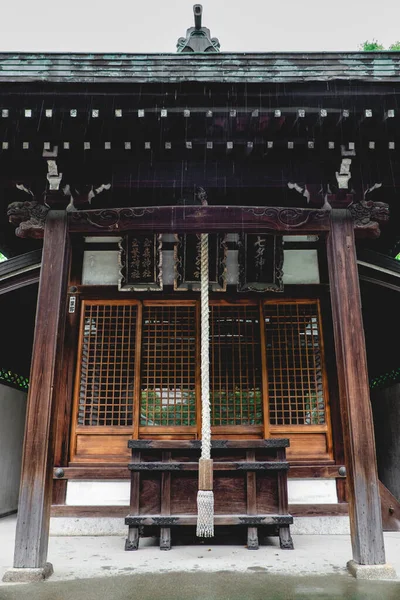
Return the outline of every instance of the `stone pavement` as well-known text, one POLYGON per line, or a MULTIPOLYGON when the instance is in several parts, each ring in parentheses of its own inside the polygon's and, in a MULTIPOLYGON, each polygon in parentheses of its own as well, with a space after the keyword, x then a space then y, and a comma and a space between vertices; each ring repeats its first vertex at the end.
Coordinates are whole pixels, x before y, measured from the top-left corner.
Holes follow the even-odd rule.
MULTIPOLYGON (((137 576, 151 574, 170 574, 164 581, 178 581, 182 572, 190 576, 188 581, 195 581, 203 573, 213 573, 216 577, 216 586, 221 579, 231 582, 234 574, 247 576, 251 574, 262 582, 266 574, 283 576, 292 575, 301 576, 300 581, 306 576, 341 575, 337 581, 352 581, 346 570, 346 562, 352 558, 349 535, 295 535, 294 539, 295 551, 280 550, 277 538, 270 538, 256 551, 250 551, 238 544, 218 545, 211 543, 176 545, 168 552, 160 551, 154 539, 141 540, 141 549, 136 552, 124 552, 124 538, 120 536, 110 536, 50 537, 48 560, 54 565, 54 575, 43 585, 47 588, 52 583, 90 578, 101 578, 105 585, 114 586, 114 575, 125 575, 122 579, 128 583, 134 574, 136 582, 155 579, 137 576)), ((0 520, 0 580, 8 567, 12 566, 16 517, 8 517, 0 520)), ((400 532, 385 534, 387 561, 392 564, 400 577, 400 532)), ((17 587, 22 592, 24 585, 7 586, 0 584, 0 600, 19 597, 4 594, 6 590, 17 587)), ((387 589, 397 589, 396 600, 400 598, 399 584, 395 582, 387 589)), ((113 592, 107 598, 136 598, 136 596, 114 596, 113 592)), ((211 595, 207 597, 198 596, 205 600, 219 597, 211 595)), ((51 597, 60 600, 65 597, 58 595, 51 597)), ((210 580, 207 574, 204 579, 205 585, 210 580)), ((78 597, 90 600, 86 594, 78 597)), ((253 596, 241 596, 243 600, 253 596)), ((29 584, 30 590, 35 584, 29 584)), ((302 595, 293 597, 306 598, 302 595)), ((328 594, 327 598, 336 597, 328 594)))
POLYGON ((17 584, 0 588, 0 600, 162 600, 322 600, 398 600, 400 596, 400 582, 369 582, 356 580, 349 575, 313 576, 291 576, 273 575, 259 571, 245 573, 220 572, 211 574, 201 573, 165 573, 153 575, 129 575, 114 577, 79 580, 63 582, 50 580, 43 583, 29 584, 17 584))

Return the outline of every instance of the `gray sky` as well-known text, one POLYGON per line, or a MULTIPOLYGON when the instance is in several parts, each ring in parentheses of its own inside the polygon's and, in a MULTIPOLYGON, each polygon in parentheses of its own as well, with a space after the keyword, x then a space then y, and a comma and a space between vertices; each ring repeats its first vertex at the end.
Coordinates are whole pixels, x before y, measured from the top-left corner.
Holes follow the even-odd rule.
MULTIPOLYGON (((12 0, 3 0, 0 25, 0 51, 148 52, 174 52, 177 38, 185 35, 186 29, 193 24, 193 0, 12 0)), ((368 39, 377 38, 385 47, 400 39, 400 0, 274 0, 203 0, 203 24, 211 29, 211 36, 219 38, 222 51, 312 51, 331 50, 336 51, 357 50, 360 43, 368 39)))

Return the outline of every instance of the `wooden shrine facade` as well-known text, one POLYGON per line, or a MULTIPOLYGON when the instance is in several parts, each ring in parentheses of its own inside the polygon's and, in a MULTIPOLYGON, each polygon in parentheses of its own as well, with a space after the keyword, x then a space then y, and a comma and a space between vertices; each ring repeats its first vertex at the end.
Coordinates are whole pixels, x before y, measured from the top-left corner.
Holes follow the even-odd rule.
MULTIPOLYGON (((310 228, 311 232, 307 229, 307 225, 303 226, 307 233, 315 232, 318 227, 313 220, 321 221, 320 233, 323 234, 328 229, 330 230, 326 239, 328 255, 328 264, 330 281, 331 297, 334 314, 336 313, 334 321, 334 327, 336 351, 337 356, 340 356, 340 368, 337 373, 339 381, 339 390, 341 401, 340 407, 342 415, 346 414, 346 420, 343 420, 342 425, 344 429, 344 439, 347 456, 347 469, 355 475, 348 478, 348 491, 350 506, 350 512, 353 508, 356 513, 352 518, 363 520, 363 515, 357 512, 357 502, 358 494, 362 495, 369 508, 367 510, 375 514, 376 522, 376 528, 374 532, 374 536, 381 525, 379 525, 381 517, 380 514, 379 497, 376 490, 376 498, 374 495, 374 489, 370 485, 370 478, 376 475, 376 471, 370 471, 374 466, 374 454, 372 425, 370 407, 362 405, 359 401, 360 395, 360 390, 364 389, 367 396, 368 394, 368 380, 366 366, 365 351, 362 355, 359 352, 360 347, 363 347, 363 337, 359 298, 358 277, 356 267, 354 239, 354 221, 350 211, 346 209, 337 209, 333 208, 329 211, 322 209, 315 209, 312 211, 305 210, 304 215, 301 210, 295 211, 297 216, 302 215, 303 219, 302 222, 310 220, 311 222, 310 228), (355 429, 359 430, 359 439, 363 446, 363 453, 359 452, 355 453, 346 444, 351 442, 354 446, 355 441, 353 435, 355 429), (364 470, 368 466, 369 474, 368 479, 358 478, 356 475, 358 471, 360 461, 362 462, 364 470), (351 300, 351 311, 349 305, 345 304, 342 299, 342 290, 348 288, 348 293, 345 297, 351 300), (371 442, 370 447, 370 453, 366 452, 366 445, 368 438, 371 442), (366 411, 362 420, 359 419, 360 411, 366 411), (352 348, 357 348, 357 352, 353 355, 352 348), (358 306, 358 310, 355 310, 355 306, 358 306), (368 463, 364 463, 367 457, 368 463), (368 427, 368 431, 364 430, 368 427), (354 304, 356 298, 356 304, 354 304)), ((51 430, 42 430, 45 423, 48 428, 52 427, 51 423, 46 419, 43 420, 43 411, 49 411, 57 410, 58 419, 62 419, 61 423, 64 422, 67 426, 68 431, 71 415, 71 406, 67 399, 72 397, 72 390, 74 386, 74 371, 71 367, 74 363, 74 354, 76 350, 76 344, 69 343, 66 347, 63 342, 65 334, 70 340, 73 335, 73 332, 68 333, 69 326, 65 332, 65 326, 68 322, 65 321, 65 313, 67 306, 71 307, 71 297, 75 298, 73 299, 72 306, 76 306, 76 293, 79 289, 79 286, 69 286, 69 294, 66 293, 68 285, 72 283, 71 278, 68 283, 68 276, 71 253, 69 249, 72 241, 72 247, 74 246, 72 237, 76 222, 80 223, 81 221, 86 222, 96 221, 97 233, 110 233, 115 232, 115 224, 107 221, 110 211, 88 211, 80 213, 76 213, 67 217, 67 213, 61 210, 55 210, 51 208, 54 199, 55 201, 54 206, 59 209, 58 201, 60 198, 60 194, 49 194, 46 199, 48 205, 50 205, 50 209, 47 215, 44 228, 44 241, 45 243, 42 269, 42 280, 39 298, 37 321, 40 324, 41 307, 43 304, 43 310, 48 311, 49 307, 53 304, 54 292, 58 289, 60 312, 54 313, 54 332, 58 331, 53 340, 52 351, 47 353, 39 352, 39 347, 49 347, 49 343, 47 339, 51 331, 51 323, 47 322, 45 326, 37 328, 34 344, 34 349, 31 381, 39 380, 43 382, 41 387, 36 390, 38 404, 34 402, 35 386, 31 387, 30 394, 31 401, 28 410, 28 419, 34 419, 35 423, 31 430, 34 434, 34 438, 40 437, 49 441, 52 439, 49 435, 51 430), (46 271, 46 256, 48 257, 50 270, 48 279, 43 279, 43 275, 46 271), (46 386, 48 386, 48 405, 43 402, 46 386), (53 390, 58 391, 58 405, 55 404, 56 401, 53 390), (59 264, 55 265, 54 261, 57 257, 59 264), (106 221, 104 225, 97 225, 104 220, 106 221), (60 389, 64 389, 63 395, 60 395, 60 389), (41 379, 46 373, 46 379, 41 379), (60 256, 60 249, 64 250, 60 256), (55 379, 50 376, 52 372, 55 379), (44 299, 48 295, 46 303, 44 299), (54 227, 54 234, 51 232, 54 227), (66 301, 69 295, 69 302, 66 301), (50 247, 46 247, 46 243, 50 247), (57 244, 54 247, 53 243, 57 244), (52 240, 54 236, 54 243, 52 240)), ((107 331, 114 331, 111 335, 115 335, 115 331, 122 338, 124 329, 119 323, 114 323, 113 319, 106 319, 107 323, 114 325, 108 329, 101 329, 101 324, 93 328, 93 314, 99 315, 99 300, 83 300, 83 324, 86 318, 86 324, 81 329, 81 340, 79 345, 81 359, 85 352, 86 360, 84 367, 85 373, 82 377, 82 359, 80 365, 80 376, 76 380, 76 387, 79 399, 75 404, 75 431, 77 435, 76 439, 78 439, 78 432, 80 425, 85 429, 85 415, 87 408, 89 408, 89 423, 93 416, 93 405, 88 407, 85 401, 85 391, 87 388, 85 379, 88 375, 90 370, 102 369, 101 371, 97 371, 97 375, 91 377, 93 382, 94 380, 99 391, 107 387, 109 373, 107 364, 105 370, 102 367, 102 361, 94 358, 94 355, 90 348, 90 338, 92 328, 96 330, 94 347, 96 352, 102 352, 104 347, 104 342, 107 338, 107 331), (101 330, 101 342, 96 336, 101 330)), ((314 345, 315 336, 318 331, 318 324, 320 321, 318 306, 318 301, 313 302, 308 302, 308 309, 314 305, 314 317, 308 318, 306 328, 310 327, 311 347, 313 347, 313 355, 312 364, 314 364, 312 375, 314 379, 316 387, 309 395, 315 400, 314 404, 307 407, 307 404, 304 399, 304 394, 300 391, 299 396, 301 400, 303 412, 303 416, 300 416, 301 425, 305 427, 314 427, 313 423, 306 423, 307 419, 309 421, 316 416, 318 421, 321 416, 325 423, 320 423, 317 427, 321 425, 327 425, 328 405, 319 403, 319 390, 318 379, 323 387, 324 366, 319 343, 317 352, 314 345), (313 321, 316 326, 316 331, 313 330, 313 321)), ((136 433, 140 435, 140 428, 139 423, 144 420, 145 424, 141 434, 145 437, 152 437, 151 431, 155 431, 153 422, 149 427, 147 419, 154 420, 154 408, 151 408, 151 402, 154 407, 154 398, 149 397, 149 385, 140 391, 141 403, 136 403, 136 406, 132 405, 132 414, 129 418, 129 408, 126 404, 121 414, 121 405, 119 405, 116 419, 122 419, 126 424, 128 419, 132 419, 132 427, 136 429, 136 433), (133 415, 136 409, 136 420, 133 415)), ((143 371, 148 373, 147 377, 153 378, 152 388, 160 390, 162 383, 154 383, 154 380, 157 376, 158 368, 164 370, 167 363, 170 372, 168 359, 162 363, 162 356, 152 353, 151 346, 154 345, 155 335, 147 339, 147 358, 149 362, 141 362, 142 372, 142 382, 143 380, 143 371)), ((33 486, 35 486, 39 497, 38 504, 43 506, 43 510, 50 510, 49 498, 50 488, 46 489, 46 483, 44 479, 39 487, 38 473, 33 471, 25 466, 24 469, 25 477, 34 477, 34 479, 21 488, 21 506, 27 506, 32 503, 24 501, 24 490, 28 491, 33 486)), ((382 548, 378 548, 374 545, 362 546, 359 538, 353 538, 354 554, 358 553, 359 559, 364 561, 371 560, 382 562, 382 548), (369 553, 367 558, 362 558, 364 552, 369 553), (374 553, 372 557, 371 552, 374 553)), ((128 319, 132 317, 133 312, 137 313, 142 312, 155 310, 156 308, 165 310, 168 307, 163 306, 163 301, 143 301, 142 303, 138 301, 132 301, 128 305, 128 319)), ((262 423, 264 430, 259 432, 260 437, 264 437, 266 432, 265 427, 271 427, 271 417, 267 420, 265 417, 266 412, 272 413, 271 406, 267 401, 268 393, 266 389, 266 378, 264 375, 264 380, 260 382, 260 388, 264 386, 262 400, 264 409, 264 418, 262 423)), ((267 302, 255 303, 257 317, 263 324, 272 319, 268 316, 270 307, 278 308, 280 302, 267 303, 267 302)), ((63 426, 53 431, 53 443, 55 443, 54 451, 56 452, 55 459, 56 464, 61 459, 56 456, 61 456, 60 453, 65 452, 65 437, 62 436, 63 426)), ((153 320, 149 317, 143 321, 138 323, 135 320, 135 326, 128 329, 132 332, 132 337, 138 336, 138 331, 142 328, 142 336, 145 335, 146 326, 153 322, 162 322, 164 327, 166 320, 165 318, 153 320)), ((36 524, 45 527, 44 515, 38 520, 30 518, 29 523, 22 521, 20 516, 19 523, 19 527, 23 527, 24 535, 26 535, 26 528, 34 528, 36 524)), ((186 324, 186 328, 195 327, 196 301, 187 301, 186 311, 191 308, 193 312, 192 317, 185 319, 186 324)), ((275 220, 272 227, 268 225, 269 232, 283 229, 287 234, 298 230, 286 224, 282 225, 279 220, 275 220)), ((96 418, 98 423, 100 418, 105 422, 112 423, 113 415, 108 415, 105 406, 102 414, 101 412, 102 408, 100 403, 97 403, 96 408, 97 414, 96 418)), ((192 365, 192 370, 196 371, 196 343, 194 340, 193 349, 193 355, 190 354, 190 350, 181 355, 181 357, 185 356, 185 360, 192 365)), ((29 461, 33 448, 30 444, 38 445, 33 438, 29 442, 29 435, 26 440, 25 459, 29 461)), ((163 434, 170 438, 183 433, 183 435, 188 434, 188 430, 180 429, 179 425, 177 430, 171 429, 169 432, 164 429, 163 434)), ((184 219, 180 225, 181 233, 191 233, 194 226, 196 230, 198 225, 193 226, 189 220, 187 226, 185 226, 184 219)), ((280 352, 279 348, 280 344, 279 340, 284 330, 284 326, 279 328, 280 332, 278 338, 277 346, 274 348, 272 342, 272 356, 278 357, 280 352)), ((128 210, 124 212, 125 218, 125 228, 130 229, 127 220, 130 220, 132 230, 132 218, 134 223, 136 217, 132 217, 131 211, 128 210)), ((225 208, 226 216, 224 223, 228 223, 228 228, 233 230, 238 226, 234 224, 235 219, 229 222, 229 208, 225 208)), ((140 380, 137 376, 137 372, 134 371, 133 376, 129 382, 128 388, 131 384, 134 388, 138 389, 140 380), (135 374, 136 376, 136 384, 135 381, 135 374)), ((153 221, 152 211, 148 211, 148 223, 143 226, 151 230, 154 226, 153 221)), ((296 311, 296 315, 302 315, 302 311, 298 308, 300 304, 293 301, 282 305, 285 306, 297 306, 296 311)), ((166 334, 169 339, 173 336, 176 341, 180 337, 181 342, 183 339, 183 335, 177 336, 176 332, 172 332, 167 329, 166 334)), ((62 480, 66 475, 64 469, 57 468, 55 471, 55 478, 61 476, 62 480)), ((172 414, 176 413, 177 404, 176 403, 176 388, 172 387, 175 395, 172 402, 172 414)), ((118 350, 118 342, 113 344, 105 342, 109 353, 111 347, 118 350)), ((260 338, 266 338, 266 332, 268 328, 263 326, 260 330, 260 338)), ((169 223, 169 229, 176 231, 176 222, 172 218, 169 223)), ((241 364, 242 368, 239 372, 239 381, 244 368, 246 371, 246 361, 241 360, 241 364)), ((310 371, 302 370, 300 379, 305 377, 310 378, 310 371)), ((79 445, 77 443, 72 451, 76 453, 71 456, 76 456, 78 464, 79 462, 79 452, 75 452, 79 445)), ((185 404, 187 408, 187 418, 190 424, 190 402, 185 404)), ((265 371, 266 354, 261 351, 261 365, 264 361, 264 369, 265 371)), ((218 388, 220 378, 217 376, 212 382, 212 390, 214 384, 218 388)), ((139 358, 137 353, 133 358, 133 365, 139 365, 139 358)), ((174 363, 173 372, 176 377, 176 368, 182 362, 176 360, 174 363)), ((70 319, 75 320, 76 311, 69 308, 70 312, 70 319)), ((377 223, 375 221, 371 226, 371 230, 375 235, 377 227, 377 223)), ((369 231, 369 227, 362 226, 361 230, 364 236, 369 231)), ((109 303, 112 308, 125 301, 115 301, 109 303)), ((93 233, 92 229, 93 225, 89 224, 85 233, 89 234, 93 233)), ((214 373, 219 369, 217 361, 212 364, 212 372, 214 367, 214 373)), ((286 374, 280 377, 280 381, 285 380, 290 380, 290 375, 286 374)), ((299 346, 297 351, 300 355, 300 363, 295 361, 295 369, 301 362, 301 350, 299 346)), ((131 432, 126 431, 125 443, 132 436, 131 432)), ((194 375, 193 382, 193 387, 194 393, 198 382, 194 375)), ((306 357, 307 368, 310 369, 310 358, 306 351, 307 359, 306 357)), ((222 388, 230 385, 229 381, 232 377, 231 373, 222 388)), ((44 443, 43 450, 47 456, 47 451, 51 449, 44 443)), ((229 419, 235 418, 235 414, 231 407, 229 419)), ((190 432, 188 437, 196 437, 195 429, 190 432)), ((103 302, 103 319, 106 314, 105 309, 107 302, 103 302)), ((241 303, 232 305, 237 312, 239 306, 244 306, 241 303)), ((194 402, 193 411, 193 415, 199 410, 194 402)), ((290 360, 286 357, 286 368, 290 368, 290 360)), ((188 379, 190 375, 190 368, 185 370, 186 376, 188 379)), ((217 303, 215 307, 217 311, 221 311, 221 305, 217 303)), ((38 229, 35 223, 34 229, 35 235, 38 236, 38 229)), ((252 224, 251 229, 257 231, 258 225, 252 224)), ((287 356, 288 346, 284 344, 284 351, 287 356)), ((217 404, 214 403, 214 419, 215 419, 217 404)), ((171 398, 166 398, 163 402, 165 401, 167 407, 171 398)), ((222 307, 226 310, 228 303, 223 302, 222 307)), ((113 372, 113 384, 115 387, 115 369, 113 372)), ((125 377, 125 389, 128 382, 129 377, 125 377)), ((227 438, 227 429, 224 430, 223 437, 227 438)), ((24 234, 29 231, 29 224, 24 230, 24 234)), ((200 228, 207 229, 207 225, 203 223, 200 228)), ((276 209, 274 213, 280 215, 280 209, 276 209)), ((367 523, 360 523, 360 527, 366 527, 367 523)), ((173 214, 174 209, 172 207, 169 211, 170 215, 173 214)), ((263 229, 261 216, 259 228, 263 229)), ((142 352, 146 345, 142 340, 142 352)), ((86 461, 90 464, 90 458, 86 455, 86 461)), ((241 403, 239 410, 243 411, 243 403, 241 403)), ((257 212, 256 208, 250 210, 251 213, 257 212)), ((252 319, 246 317, 246 324, 252 319)), ((291 326, 290 331, 293 336, 293 327, 291 326)), ((220 344, 222 340, 218 339, 216 343, 220 344)), ((80 446, 85 448, 85 441, 80 446)), ((172 344, 168 344, 169 352, 172 344)), ((168 229, 168 223, 163 226, 168 229)), ((197 209, 201 212, 205 208, 197 209)), ((125 302, 125 316, 127 304, 125 302)), ((274 373, 272 371, 272 381, 274 377, 274 373)), ((364 531, 364 535, 368 535, 368 532, 364 531)), ((193 332, 192 336, 195 341, 195 336, 193 332)), ((192 425, 186 425, 182 427, 189 427, 192 425)), ((255 429, 251 432, 254 436, 255 429)), ((141 214, 147 211, 139 211, 141 214)), ((308 389, 309 392, 311 388, 309 384, 308 389)), ((80 476, 84 476, 84 470, 80 476)), ((242 433, 249 435, 249 432, 242 433)), ((128 348, 132 347, 128 343, 128 348)), ((170 386, 166 386, 169 391, 170 386)), ((297 405, 297 415, 299 409, 297 405)), ((23 535, 21 530, 19 535, 23 535)), ((141 215, 140 219, 145 218, 141 215)), ((132 348, 138 348, 138 345, 132 348)), ((225 352, 225 357, 227 356, 227 352, 225 352)), ((218 391, 221 392, 221 386, 218 391)), ((249 403, 246 408, 249 409, 249 403)), ((95 452, 92 451, 92 457, 95 452)), ((123 380, 122 376, 119 381, 123 380)), ((157 227, 161 227, 158 223, 157 227)), ((91 436, 89 432, 88 438, 91 436)), ((368 527, 368 531, 372 530, 368 527)), ((302 306, 307 306, 307 303, 302 306)), ((233 318, 230 318, 231 323, 233 318)), ((260 378, 263 379, 263 374, 260 378)), ((250 408, 253 412, 253 407, 250 408)), ((237 388, 235 386, 235 393, 237 388)))
POLYGON ((183 56, 121 59, 119 75, 111 76, 113 60, 89 63, 100 79, 85 79, 82 57, 71 81, 56 69, 70 69, 69 60, 46 59, 46 86, 11 57, 2 57, 12 76, 0 118, 3 197, 7 199, 6 215, 22 240, 15 241, 11 224, 2 231, 3 246, 16 255, 24 241, 29 251, 43 244, 14 567, 45 568, 50 516, 122 515, 120 507, 71 506, 66 502, 69 482, 128 479, 129 443, 195 443, 200 437, 199 298, 196 270, 196 235, 208 232, 218 259, 210 283, 210 374, 213 439, 257 444, 273 438, 289 438, 289 477, 336 479, 339 509, 348 502, 354 559, 363 564, 385 563, 355 244, 367 248, 376 243, 389 252, 397 235, 388 209, 396 216, 399 179, 397 94, 398 56, 393 54, 395 77, 381 57, 367 57, 382 74, 378 82, 371 74, 357 75, 364 58, 356 56, 347 76, 337 58, 319 57, 312 75, 300 54, 288 60, 294 69, 277 81, 275 60, 238 57, 236 68, 232 56, 183 56), (274 258, 259 279, 254 242, 260 242, 274 258), (316 276, 303 283, 297 258, 306 250, 304 265, 316 264, 316 276), (155 68, 150 77, 139 70, 144 63, 155 68), (378 239, 382 222, 388 234, 378 239), (334 67, 342 73, 331 81, 334 67), (20 96, 26 85, 31 95, 20 96))

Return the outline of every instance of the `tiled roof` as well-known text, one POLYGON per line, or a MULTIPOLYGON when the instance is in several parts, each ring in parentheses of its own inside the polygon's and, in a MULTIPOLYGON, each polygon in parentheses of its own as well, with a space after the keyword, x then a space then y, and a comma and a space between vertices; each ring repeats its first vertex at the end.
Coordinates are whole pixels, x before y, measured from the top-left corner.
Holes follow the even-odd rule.
POLYGON ((400 81, 400 52, 380 52, 322 53, 268 53, 170 54, 82 54, 0 53, 0 82, 71 82, 84 83, 107 82, 127 82, 138 83, 195 81, 199 82, 254 83, 278 83, 310 81, 354 80, 363 81, 386 82, 400 81))

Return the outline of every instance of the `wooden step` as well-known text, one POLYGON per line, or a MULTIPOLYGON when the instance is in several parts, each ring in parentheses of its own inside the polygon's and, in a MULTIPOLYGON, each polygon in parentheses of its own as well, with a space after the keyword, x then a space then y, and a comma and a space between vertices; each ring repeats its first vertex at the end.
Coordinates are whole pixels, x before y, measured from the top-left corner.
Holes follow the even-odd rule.
MULTIPOLYGON (((291 525, 293 522, 293 517, 288 514, 283 515, 273 514, 268 515, 214 515, 214 526, 233 525, 252 526, 291 525)), ((125 519, 125 524, 132 527, 151 526, 171 527, 172 526, 188 526, 197 524, 197 515, 173 515, 169 516, 151 515, 144 515, 136 516, 128 515, 125 519)))
MULTIPOLYGON (((289 463, 285 461, 280 461, 230 462, 213 462, 213 471, 264 471, 269 470, 280 471, 289 469, 289 463)), ((167 462, 154 461, 150 462, 129 463, 128 468, 132 471, 138 472, 159 471, 198 471, 199 466, 199 462, 167 462)))
MULTIPOLYGON (((244 440, 215 440, 211 442, 211 446, 212 450, 223 449, 245 449, 272 448, 276 449, 289 447, 290 443, 288 438, 270 438, 272 439, 244 440)), ((177 449, 188 449, 201 450, 201 440, 128 440, 128 448, 139 450, 152 449, 172 450, 177 449)))

